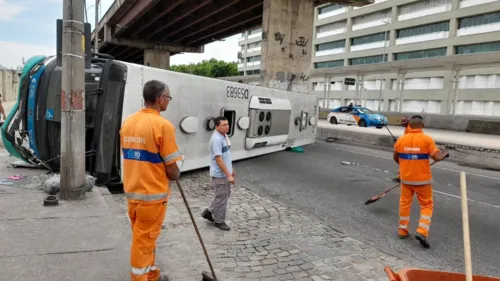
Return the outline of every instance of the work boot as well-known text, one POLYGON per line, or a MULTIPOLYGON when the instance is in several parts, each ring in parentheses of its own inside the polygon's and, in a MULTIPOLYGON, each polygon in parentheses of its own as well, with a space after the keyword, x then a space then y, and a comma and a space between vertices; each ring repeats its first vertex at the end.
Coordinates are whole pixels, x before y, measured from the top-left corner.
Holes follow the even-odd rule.
POLYGON ((230 229, 230 227, 224 222, 220 223, 215 223, 214 225, 218 228, 225 231, 229 231, 230 229))
POLYGON ((403 234, 399 233, 398 235, 400 239, 407 239, 409 236, 409 234, 403 234))
POLYGON ((201 216, 203 216, 201 217, 211 222, 214 222, 214 220, 211 212, 207 209, 206 209, 202 212, 201 216))
POLYGON ((430 246, 430 245, 427 240, 425 236, 419 233, 418 232, 415 236, 415 237, 420 243, 424 248, 429 248, 430 246))
POLYGON ((409 237, 409 232, 404 230, 399 229, 398 231, 398 235, 400 239, 405 239, 409 237))

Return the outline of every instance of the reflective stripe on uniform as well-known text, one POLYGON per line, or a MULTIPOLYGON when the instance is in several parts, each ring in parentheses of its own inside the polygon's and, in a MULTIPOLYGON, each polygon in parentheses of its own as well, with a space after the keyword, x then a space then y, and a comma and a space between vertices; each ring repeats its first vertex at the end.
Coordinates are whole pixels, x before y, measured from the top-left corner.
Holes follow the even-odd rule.
POLYGON ((406 217, 400 216, 400 220, 404 220, 408 221, 410 218, 411 217, 405 216, 406 217))
POLYGON ((430 226, 429 228, 429 225, 423 223, 419 223, 419 227, 421 227, 427 230, 429 230, 430 226))
POLYGON ((163 156, 163 161, 165 162, 169 162, 183 155, 178 151, 172 153, 171 154, 164 157, 163 156))
POLYGON ((144 201, 154 201, 162 199, 168 197, 168 193, 149 194, 128 193, 127 193, 125 193, 126 198, 129 199, 134 199, 144 201))
POLYGON ((408 154, 400 153, 399 156, 400 159, 411 160, 424 160, 429 159, 429 155, 427 154, 408 154))
POLYGON ((431 217, 426 215, 423 215, 422 214, 421 219, 428 220, 430 222, 431 221, 431 217))
POLYGON ((401 179, 401 183, 409 185, 423 185, 430 184, 432 183, 432 179, 423 181, 410 181, 401 179))
POLYGON ((399 228, 404 229, 408 229, 408 225, 404 225, 400 224, 399 227, 399 228))
POLYGON ((146 150, 136 149, 123 149, 123 153, 124 159, 130 160, 143 161, 149 162, 155 164, 161 163, 162 161, 158 153, 153 153, 146 150))
POLYGON ((146 266, 148 267, 140 268, 136 268, 132 267, 131 270, 134 275, 141 275, 148 274, 150 272, 151 268, 151 266, 146 266))

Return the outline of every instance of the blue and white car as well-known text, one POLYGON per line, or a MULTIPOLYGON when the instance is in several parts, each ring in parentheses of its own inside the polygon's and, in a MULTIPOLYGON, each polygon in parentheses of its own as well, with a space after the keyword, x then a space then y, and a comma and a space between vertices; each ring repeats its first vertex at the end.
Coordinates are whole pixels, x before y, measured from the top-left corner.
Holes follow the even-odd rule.
POLYGON ((377 127, 379 130, 389 123, 386 117, 380 114, 376 113, 365 107, 357 106, 343 106, 337 108, 333 110, 328 114, 327 119, 331 124, 338 124, 357 125, 361 127, 377 127))

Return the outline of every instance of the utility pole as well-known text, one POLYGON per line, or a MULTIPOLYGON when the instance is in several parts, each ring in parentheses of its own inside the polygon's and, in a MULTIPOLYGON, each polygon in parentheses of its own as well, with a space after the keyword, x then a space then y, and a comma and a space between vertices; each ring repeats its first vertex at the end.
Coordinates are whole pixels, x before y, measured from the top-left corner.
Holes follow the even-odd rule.
POLYGON ((84 14, 84 0, 64 0, 63 5, 62 38, 62 78, 61 101, 61 147, 60 170, 60 200, 79 200, 85 198, 84 184, 85 186, 85 118, 84 105, 85 101, 84 84, 85 63, 84 14))
POLYGON ((98 41, 99 39, 97 31, 98 23, 98 22, 99 0, 95 0, 95 23, 94 28, 95 34, 94 43, 95 47, 95 51, 97 54, 99 50, 98 45, 98 41))

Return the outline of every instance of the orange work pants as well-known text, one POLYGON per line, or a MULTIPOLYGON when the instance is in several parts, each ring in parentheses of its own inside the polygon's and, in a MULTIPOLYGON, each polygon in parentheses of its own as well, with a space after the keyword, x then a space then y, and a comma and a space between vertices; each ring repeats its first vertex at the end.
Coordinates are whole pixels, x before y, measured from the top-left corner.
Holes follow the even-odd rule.
POLYGON ((162 225, 166 215, 167 205, 167 201, 153 204, 128 202, 128 214, 131 221, 132 233, 131 258, 131 281, 157 281, 160 276, 160 270, 156 267, 155 262, 156 242, 157 238, 160 234, 162 225))
POLYGON ((399 235, 408 235, 409 233, 408 229, 410 218, 410 213, 412 201, 415 192, 420 206, 420 214, 419 225, 417 229, 417 233, 419 233, 426 237, 428 237, 432 214, 433 212, 433 195, 432 188, 431 184, 416 186, 401 184, 401 191, 399 209, 399 214, 400 218, 399 227, 398 231, 399 235))

